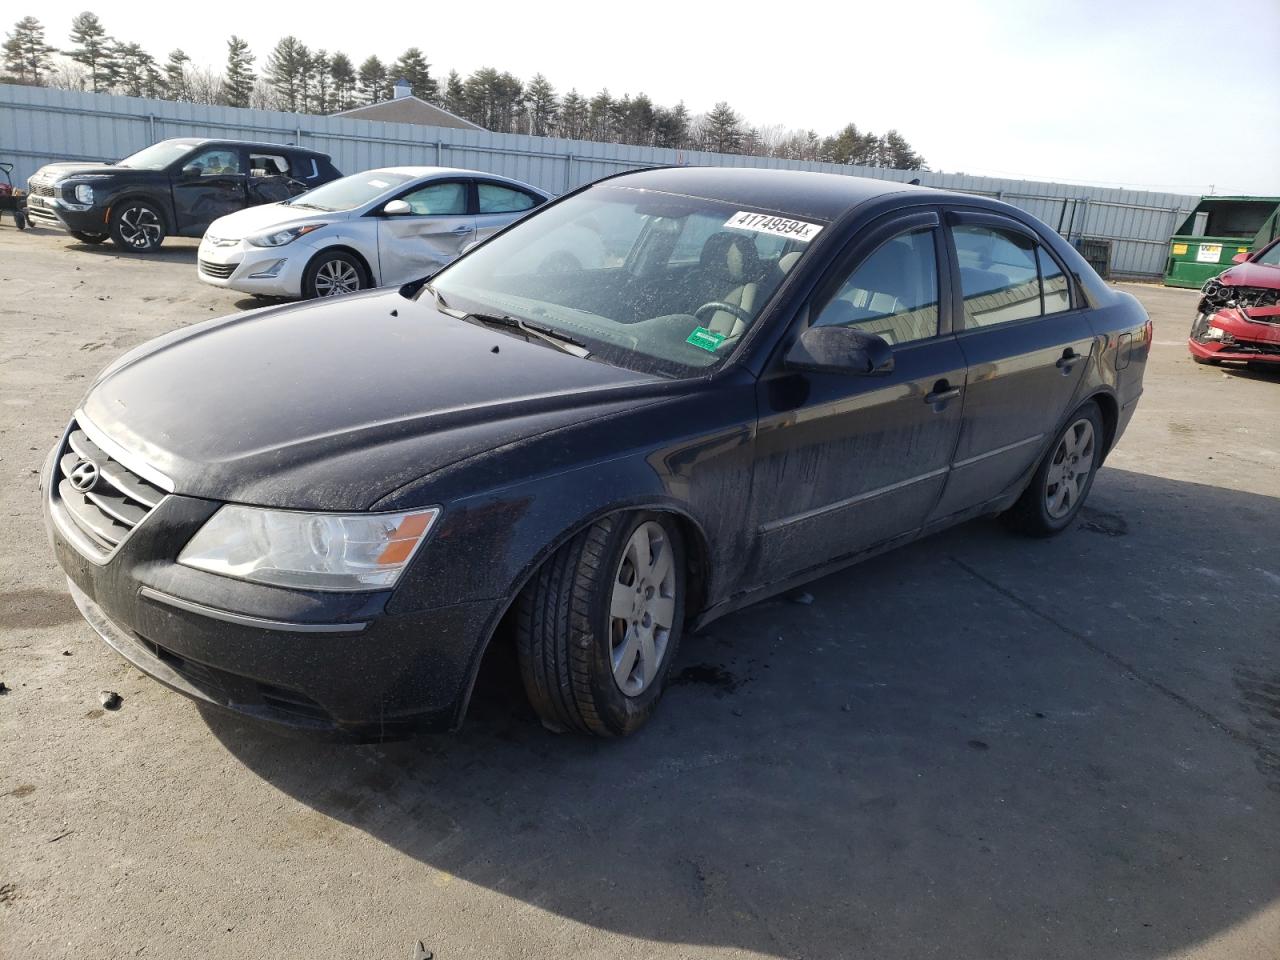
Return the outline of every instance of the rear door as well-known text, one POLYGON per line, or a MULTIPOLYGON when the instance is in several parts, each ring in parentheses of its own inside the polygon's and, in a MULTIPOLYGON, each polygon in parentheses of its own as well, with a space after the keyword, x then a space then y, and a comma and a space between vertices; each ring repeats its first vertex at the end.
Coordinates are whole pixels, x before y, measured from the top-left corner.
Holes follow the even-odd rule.
POLYGON ((947 215, 948 252, 957 281, 957 338, 968 367, 963 420, 951 473, 932 518, 939 519, 997 497, 1015 483, 1036 461, 1073 402, 1095 346, 1094 335, 1078 292, 1073 291, 1062 267, 1030 228, 1014 220, 993 214, 951 210, 947 215))
POLYGON ((475 216, 469 212, 471 183, 469 179, 436 180, 410 189, 396 197, 409 203, 412 212, 406 215, 390 216, 380 215, 378 222, 378 253, 381 285, 389 285, 402 283, 432 274, 456 258, 475 233, 475 216))
POLYGON ((938 213, 930 210, 896 217, 859 236, 822 281, 808 309, 809 323, 849 325, 882 336, 893 347, 894 369, 879 375, 792 372, 777 361, 759 381, 759 425, 752 495, 760 546, 746 586, 765 585, 918 530, 941 492, 960 427, 966 363, 952 332, 944 242, 938 213))
POLYGON ((173 197, 178 233, 185 236, 201 236, 212 221, 244 208, 247 204, 246 181, 247 162, 245 151, 238 145, 209 145, 183 160, 171 173, 173 197), (184 176, 183 171, 195 167, 197 172, 195 176, 184 176))
POLYGON ((491 181, 478 180, 475 185, 476 191, 476 203, 475 240, 480 241, 485 240, 515 220, 521 218, 544 202, 541 197, 509 185, 491 181))

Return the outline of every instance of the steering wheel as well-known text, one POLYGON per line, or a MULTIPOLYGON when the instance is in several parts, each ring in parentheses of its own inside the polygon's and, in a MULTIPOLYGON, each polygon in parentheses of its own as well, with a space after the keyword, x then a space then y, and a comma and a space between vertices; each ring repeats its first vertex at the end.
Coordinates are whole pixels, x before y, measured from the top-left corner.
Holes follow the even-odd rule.
POLYGON ((743 308, 723 301, 712 301, 704 304, 696 309, 693 313, 694 319, 700 319, 703 313, 710 311, 723 311, 731 314, 746 324, 750 324, 753 320, 753 315, 743 308))

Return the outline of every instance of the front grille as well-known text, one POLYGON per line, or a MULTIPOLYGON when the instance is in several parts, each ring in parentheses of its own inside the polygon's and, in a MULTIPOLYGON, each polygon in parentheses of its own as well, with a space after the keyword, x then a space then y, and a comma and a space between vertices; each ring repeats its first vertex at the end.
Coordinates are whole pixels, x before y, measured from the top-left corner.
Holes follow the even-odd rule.
POLYGON ((233 273, 239 264, 217 264, 201 259, 199 262, 199 269, 201 273, 216 279, 228 279, 233 273))
POLYGON ((29 180, 28 185, 30 194, 43 197, 55 197, 55 190, 52 184, 44 181, 29 180))
POLYGON ((74 421, 65 443, 59 453, 54 486, 68 516, 91 543, 105 553, 114 549, 151 511, 166 494, 163 490, 139 476, 111 457, 91 440, 74 421))

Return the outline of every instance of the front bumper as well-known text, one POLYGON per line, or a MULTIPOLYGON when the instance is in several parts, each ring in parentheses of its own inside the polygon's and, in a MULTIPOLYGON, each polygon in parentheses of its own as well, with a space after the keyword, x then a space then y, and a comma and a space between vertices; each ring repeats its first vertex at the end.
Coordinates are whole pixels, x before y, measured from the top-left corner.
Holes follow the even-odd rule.
POLYGON ((307 592, 258 585, 187 568, 174 561, 181 548, 220 504, 170 493, 107 555, 87 549, 59 496, 55 482, 60 445, 49 458, 42 476, 44 518, 55 557, 68 579, 71 593, 83 616, 110 645, 143 672, 192 699, 268 724, 324 737, 362 741, 393 739, 420 731, 451 729, 460 725, 480 652, 503 607, 499 601, 477 601, 397 614, 385 612, 390 592, 368 594, 307 592))
POLYGON ((297 298, 302 295, 302 280, 306 265, 314 251, 299 245, 299 241, 273 248, 258 247, 241 240, 212 242, 206 234, 198 249, 198 275, 200 280, 211 285, 263 296, 297 298))
POLYGON ((109 229, 108 221, 109 209, 92 206, 80 207, 71 205, 61 198, 30 194, 27 198, 27 220, 35 225, 68 231, 106 235, 109 229))
MULTIPOLYGON (((1188 339, 1188 348, 1191 354, 1199 358, 1260 363, 1280 363, 1280 322, 1269 322, 1254 320, 1242 315, 1241 310, 1228 308, 1198 317, 1188 339), (1212 328, 1222 332, 1222 336, 1210 337, 1207 332, 1212 328)), ((1259 312, 1272 313, 1274 307, 1259 312)))

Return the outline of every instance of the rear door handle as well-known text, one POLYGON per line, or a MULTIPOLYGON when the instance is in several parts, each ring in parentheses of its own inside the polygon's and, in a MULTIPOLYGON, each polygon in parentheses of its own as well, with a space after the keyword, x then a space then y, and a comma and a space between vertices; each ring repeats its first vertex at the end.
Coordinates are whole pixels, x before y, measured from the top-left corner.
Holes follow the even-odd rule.
POLYGON ((924 403, 932 405, 940 405, 960 397, 962 388, 950 386, 948 380, 941 380, 934 384, 933 390, 924 396, 924 403))
POLYGON ((1071 365, 1078 360, 1082 359, 1082 356, 1076 353, 1073 348, 1069 347, 1064 350, 1061 357, 1057 360, 1055 365, 1060 369, 1064 369, 1064 372, 1069 372, 1071 365))

